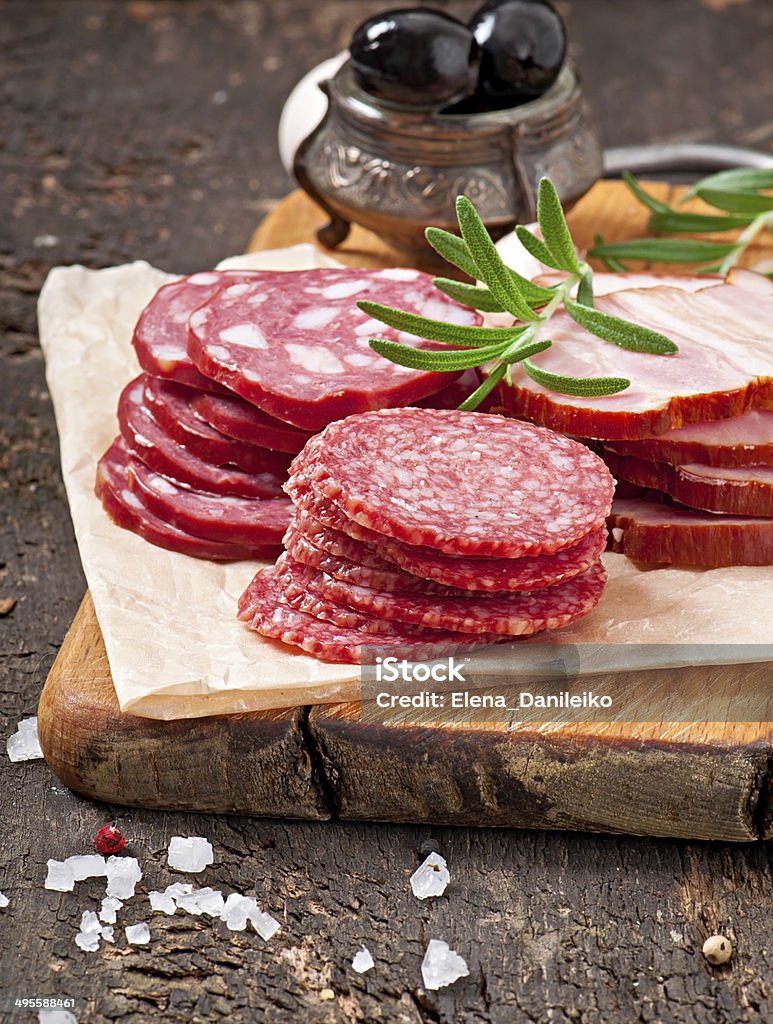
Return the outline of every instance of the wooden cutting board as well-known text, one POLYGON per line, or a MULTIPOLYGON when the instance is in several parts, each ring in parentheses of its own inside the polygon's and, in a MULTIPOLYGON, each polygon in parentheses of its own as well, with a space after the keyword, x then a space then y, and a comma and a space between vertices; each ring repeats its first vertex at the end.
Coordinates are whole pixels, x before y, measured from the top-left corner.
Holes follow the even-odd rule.
MULTIPOLYGON (((275 816, 576 829, 741 841, 773 837, 773 723, 678 722, 677 698, 669 716, 669 694, 700 693, 707 687, 742 688, 764 700, 770 692, 773 666, 728 666, 641 673, 624 681, 662 692, 664 714, 659 722, 602 724, 583 723, 475 724, 447 713, 442 725, 385 724, 382 713, 367 705, 342 704, 164 722, 122 714, 117 704, 102 636, 87 592, 48 677, 39 705, 39 734, 47 762, 60 779, 77 792, 111 804, 275 816)), ((569 222, 578 245, 590 246, 597 231, 610 241, 644 233, 647 214, 620 183, 601 182, 573 209, 569 222)), ((281 201, 253 236, 251 249, 264 249, 311 241, 326 215, 298 191, 281 201)), ((356 227, 335 256, 354 266, 396 265, 404 261, 372 235, 356 227)), ((750 253, 750 262, 773 255, 773 242, 750 253)), ((617 677, 594 677, 595 690, 620 684, 617 677)), ((673 199, 673 188, 662 184, 656 188, 661 198, 673 199)))

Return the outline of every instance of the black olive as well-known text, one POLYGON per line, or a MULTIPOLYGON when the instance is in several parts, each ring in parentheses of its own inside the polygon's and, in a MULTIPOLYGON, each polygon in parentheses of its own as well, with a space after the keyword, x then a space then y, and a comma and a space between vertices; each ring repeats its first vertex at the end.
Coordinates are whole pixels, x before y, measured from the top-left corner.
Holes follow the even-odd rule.
POLYGON ((476 95, 477 102, 491 109, 499 109, 532 100, 543 94, 556 80, 564 60, 566 48, 566 31, 560 16, 547 0, 489 0, 471 18, 469 24, 482 51, 479 80, 476 95))
POLYGON ((365 21, 355 30, 350 47, 351 63, 360 85, 371 94, 392 102, 408 106, 434 107, 453 102, 475 91, 478 75, 479 53, 473 32, 460 21, 442 12, 422 7, 383 12, 365 21))

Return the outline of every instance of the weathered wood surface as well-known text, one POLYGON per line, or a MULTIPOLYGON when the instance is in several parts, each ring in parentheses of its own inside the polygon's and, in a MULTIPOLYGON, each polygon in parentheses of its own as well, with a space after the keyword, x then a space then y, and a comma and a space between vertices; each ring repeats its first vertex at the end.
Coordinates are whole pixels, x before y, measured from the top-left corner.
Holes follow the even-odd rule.
MULTIPOLYGON (((740 1024, 772 1018, 771 849, 763 844, 733 846, 553 833, 280 821, 108 809, 76 797, 57 782, 42 763, 11 765, 2 758, 0 888, 12 901, 0 915, 0 994, 74 995, 81 1022, 213 1021, 408 1022, 684 1022, 740 1024), (152 946, 84 954, 72 942, 81 911, 101 894, 100 882, 81 883, 78 896, 43 891, 46 858, 84 851, 89 837, 113 814, 127 831, 146 871, 140 892, 170 882, 163 850, 172 834, 206 834, 219 854, 203 883, 255 891, 284 926, 271 945, 189 916, 154 916, 152 946), (418 843, 431 834, 442 845, 454 875, 449 895, 425 907, 406 888, 418 843), (470 962, 470 978, 438 993, 422 993, 418 965, 429 937, 447 938, 470 962), (699 955, 703 938, 721 928, 738 948, 730 968, 710 969, 699 955), (378 966, 360 979, 347 966, 361 940, 368 942, 378 966), (327 985, 337 994, 330 1003, 319 998, 327 985)), ((370 2, 199 3, 8 0, 0 4, 4 99, 0 109, 0 346, 0 506, 4 528, 0 551, 0 597, 18 602, 0 621, 0 709, 6 734, 36 707, 40 688, 85 590, 58 472, 55 430, 36 341, 34 301, 45 274, 54 263, 80 261, 96 267, 142 256, 169 270, 199 270, 245 244, 257 219, 291 187, 275 155, 274 131, 281 100, 302 70, 341 46, 354 22, 385 4, 370 2)), ((770 5, 763 0, 651 0, 646 5, 577 0, 568 9, 577 57, 610 146, 649 140, 729 141, 771 147, 770 5)), ((142 917, 139 899, 126 924, 142 917)))
MULTIPOLYGON (((81 794, 113 804, 190 811, 226 811, 251 815, 443 824, 562 828, 676 837, 746 841, 761 838, 768 767, 773 759, 773 724, 671 721, 598 723, 476 721, 463 712, 444 712, 440 721, 399 713, 392 718, 371 704, 356 703, 166 722, 120 714, 91 597, 87 593, 46 681, 38 711, 40 740, 48 763, 59 779, 81 794)), ((743 685, 751 700, 768 699, 771 668, 764 665, 687 668, 666 673, 640 672, 624 680, 595 676, 592 685, 598 693, 626 692, 633 708, 636 700, 688 718, 687 700, 708 690, 738 692, 743 685)))

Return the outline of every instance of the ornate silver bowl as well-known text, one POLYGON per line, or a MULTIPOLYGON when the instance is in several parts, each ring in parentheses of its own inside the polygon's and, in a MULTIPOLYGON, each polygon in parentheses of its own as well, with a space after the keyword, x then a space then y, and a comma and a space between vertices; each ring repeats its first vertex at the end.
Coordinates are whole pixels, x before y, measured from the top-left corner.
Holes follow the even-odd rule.
POLYGON ((332 249, 346 238, 353 222, 362 225, 405 254, 413 262, 433 266, 440 261, 424 240, 424 229, 429 225, 456 230, 455 198, 462 193, 470 197, 494 238, 500 237, 519 223, 534 221, 536 186, 541 176, 549 175, 566 207, 579 199, 602 174, 602 154, 599 141, 585 109, 578 77, 572 66, 566 64, 552 88, 539 99, 513 108, 486 113, 445 115, 432 111, 400 107, 372 97, 358 85, 348 60, 333 77, 320 85, 329 98, 325 118, 300 145, 295 155, 294 172, 300 185, 330 216, 330 222, 317 232, 321 242, 332 249))

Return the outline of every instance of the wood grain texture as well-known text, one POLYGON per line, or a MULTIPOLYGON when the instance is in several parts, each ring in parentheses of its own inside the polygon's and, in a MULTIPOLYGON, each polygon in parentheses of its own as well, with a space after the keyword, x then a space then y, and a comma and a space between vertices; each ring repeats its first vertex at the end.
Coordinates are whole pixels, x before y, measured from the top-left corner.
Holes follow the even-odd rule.
MULTIPOLYGON (((119 808, 82 799, 58 782, 43 762, 12 764, 0 756, 0 888, 12 901, 1 914, 0 991, 6 993, 72 995, 81 1024, 263 1024, 633 1024, 752 1024, 773 1019, 773 845, 708 843, 524 830, 311 822, 119 808), (152 915, 150 947, 107 947, 86 955, 73 942, 83 908, 98 906, 101 880, 81 883, 75 895, 43 890, 47 858, 86 852, 99 825, 117 819, 145 873, 122 924, 148 917, 147 891, 180 879, 165 867, 170 835, 206 835, 217 856, 201 884, 254 893, 284 926, 271 944, 190 915, 152 915), (451 866, 452 884, 444 898, 419 904, 407 885, 418 843, 432 836, 451 866), (428 938, 445 938, 468 959, 471 977, 433 994, 422 988, 419 967, 428 938), (704 938, 722 929, 737 949, 728 968, 710 969, 699 953, 704 938), (373 952, 377 968, 361 978, 350 972, 350 958, 364 940, 373 952), (336 999, 319 999, 327 985, 336 999)), ((0 0, 0 39, 4 71, 0 195, 6 216, 0 218, 0 597, 18 600, 0 624, 0 716, 7 736, 20 718, 34 714, 42 684, 83 596, 84 583, 58 466, 56 430, 36 339, 35 298, 48 269, 59 262, 101 267, 142 257, 171 272, 194 272, 244 247, 257 220, 291 185, 276 156, 275 129, 281 102, 302 72, 344 45, 354 23, 384 7, 384 0, 285 0, 281 3, 68 0, 0 0)), ((773 138, 769 0, 665 0, 613 5, 607 0, 562 0, 573 50, 608 145, 677 140, 735 142, 769 149, 773 138)), ((470 0, 434 4, 466 18, 470 0)), ((12 1014, 9 1020, 26 1024, 34 1015, 12 1014)))

